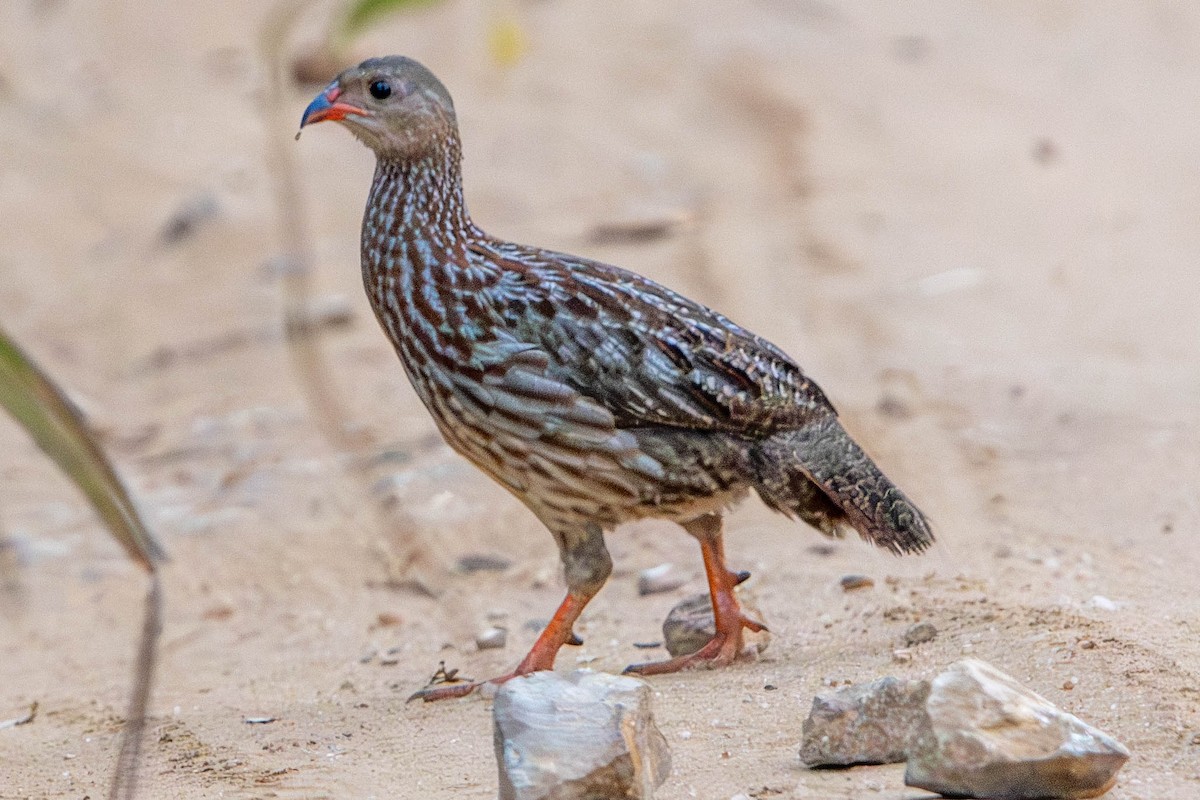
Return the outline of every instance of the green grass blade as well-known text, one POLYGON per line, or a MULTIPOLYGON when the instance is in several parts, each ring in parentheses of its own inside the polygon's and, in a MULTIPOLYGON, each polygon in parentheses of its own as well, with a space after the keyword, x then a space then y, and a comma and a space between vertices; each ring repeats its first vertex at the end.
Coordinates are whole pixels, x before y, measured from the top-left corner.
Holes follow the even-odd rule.
POLYGON ((350 4, 341 23, 339 34, 342 41, 347 41, 382 18, 395 12, 426 7, 436 4, 442 0, 358 0, 350 4))
POLYGON ((58 387, 0 330, 0 404, 22 424, 36 442, 78 486, 131 559, 152 573, 157 562, 166 559, 164 551, 145 526, 125 488, 78 410, 58 387))

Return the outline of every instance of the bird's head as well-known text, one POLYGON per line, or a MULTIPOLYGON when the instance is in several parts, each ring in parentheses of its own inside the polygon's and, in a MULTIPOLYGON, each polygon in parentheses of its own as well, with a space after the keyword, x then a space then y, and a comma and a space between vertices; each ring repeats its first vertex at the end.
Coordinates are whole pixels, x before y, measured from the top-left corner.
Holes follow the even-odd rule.
POLYGON ((413 159, 426 154, 456 130, 456 119, 451 97, 439 80, 425 66, 401 55, 370 59, 344 71, 305 109, 300 128, 321 121, 339 121, 381 158, 413 159))

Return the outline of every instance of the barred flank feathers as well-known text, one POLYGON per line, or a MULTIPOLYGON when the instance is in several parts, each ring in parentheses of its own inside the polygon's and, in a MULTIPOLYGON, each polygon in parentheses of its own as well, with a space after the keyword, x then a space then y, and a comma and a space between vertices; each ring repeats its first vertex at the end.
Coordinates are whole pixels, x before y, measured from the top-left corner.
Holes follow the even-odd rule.
POLYGON ((925 516, 882 472, 841 426, 832 413, 798 429, 779 432, 762 442, 758 460, 758 491, 768 505, 789 515, 799 516, 829 534, 837 535, 840 521, 848 523, 865 539, 898 554, 924 551, 933 543, 934 536, 925 516), (818 486, 825 496, 813 491, 818 486))

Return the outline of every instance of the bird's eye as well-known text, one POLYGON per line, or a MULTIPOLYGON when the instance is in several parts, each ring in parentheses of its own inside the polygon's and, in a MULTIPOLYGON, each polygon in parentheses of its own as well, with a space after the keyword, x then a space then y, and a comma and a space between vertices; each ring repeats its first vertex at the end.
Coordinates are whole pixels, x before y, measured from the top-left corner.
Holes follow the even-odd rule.
POLYGON ((388 98, 392 92, 392 87, 387 81, 381 80, 374 80, 369 87, 369 91, 372 97, 378 100, 383 100, 388 98))

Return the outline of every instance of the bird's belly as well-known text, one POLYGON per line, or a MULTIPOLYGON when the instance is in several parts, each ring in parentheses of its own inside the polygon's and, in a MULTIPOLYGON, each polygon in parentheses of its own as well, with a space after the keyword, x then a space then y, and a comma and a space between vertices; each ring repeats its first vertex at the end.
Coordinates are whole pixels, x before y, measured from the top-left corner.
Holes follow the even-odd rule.
POLYGON ((683 522, 705 514, 723 511, 740 501, 748 493, 748 486, 737 476, 695 465, 669 465, 666 478, 652 480, 634 470, 626 470, 603 456, 573 468, 571 460, 547 451, 552 445, 539 439, 519 440, 507 432, 488 432, 488 420, 448 419, 434 413, 437 424, 448 444, 524 502, 546 523, 584 521, 611 527, 632 520, 654 518, 683 522))
POLYGON ((656 518, 684 521, 729 507, 748 493, 738 448, 725 441, 687 432, 635 432, 640 449, 664 464, 665 475, 652 478, 638 470, 624 468, 612 453, 571 451, 544 437, 540 428, 531 425, 526 431, 514 428, 509 419, 506 424, 454 388, 455 381, 432 364, 411 360, 403 348, 398 348, 408 377, 448 445, 498 482, 533 510, 546 524, 591 522, 610 527, 633 519, 656 518))

